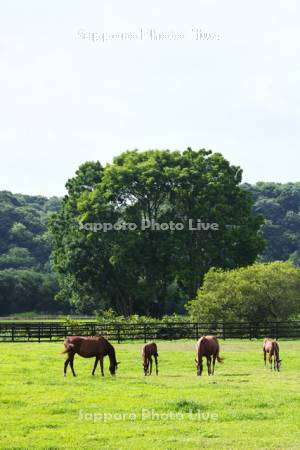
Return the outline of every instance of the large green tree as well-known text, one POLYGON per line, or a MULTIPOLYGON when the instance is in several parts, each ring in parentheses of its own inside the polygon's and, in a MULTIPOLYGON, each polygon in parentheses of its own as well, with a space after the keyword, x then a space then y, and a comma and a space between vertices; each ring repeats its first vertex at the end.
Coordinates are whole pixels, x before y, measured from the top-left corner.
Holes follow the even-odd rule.
POLYGON ((232 165, 220 154, 205 150, 193 151, 188 148, 185 152, 161 150, 151 150, 143 152, 129 151, 122 154, 104 168, 98 163, 89 162, 80 167, 74 178, 67 182, 68 195, 64 198, 60 212, 53 216, 51 224, 54 266, 58 273, 61 288, 59 298, 70 299, 76 309, 87 312, 109 306, 125 314, 136 312, 157 315, 173 311, 196 294, 206 272, 212 267, 234 268, 252 263, 263 248, 263 242, 258 233, 262 218, 251 213, 252 202, 250 194, 240 188, 241 168, 232 165), (85 224, 114 223, 118 221, 138 224, 137 230, 96 232, 85 224), (184 230, 156 230, 149 228, 141 229, 142 220, 157 223, 183 223, 184 230), (219 230, 192 230, 188 228, 189 220, 201 219, 202 223, 216 223, 219 230))

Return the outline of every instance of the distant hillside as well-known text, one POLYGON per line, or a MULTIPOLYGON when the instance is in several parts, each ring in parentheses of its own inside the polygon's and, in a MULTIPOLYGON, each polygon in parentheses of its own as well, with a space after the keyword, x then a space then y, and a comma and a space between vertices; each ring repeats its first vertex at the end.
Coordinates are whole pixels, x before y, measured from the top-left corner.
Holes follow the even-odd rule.
POLYGON ((252 193, 254 202, 253 212, 260 213, 265 217, 266 221, 262 228, 262 233, 266 243, 266 249, 260 257, 262 261, 289 260, 300 266, 300 182, 283 184, 266 182, 260 182, 254 185, 244 184, 243 187, 252 193))
POLYGON ((59 209, 60 201, 57 197, 48 198, 39 196, 32 196, 17 194, 13 194, 7 191, 0 191, 0 270, 11 268, 29 268, 40 271, 50 271, 49 260, 51 249, 47 229, 47 220, 48 214, 55 212, 59 209))
POLYGON ((0 314, 8 314, 12 312, 35 310, 51 311, 57 309, 58 305, 54 300, 54 296, 57 289, 56 279, 50 268, 50 257, 51 249, 47 225, 47 216, 59 209, 60 199, 56 197, 48 198, 40 196, 32 196, 16 194, 6 191, 0 191, 0 314))

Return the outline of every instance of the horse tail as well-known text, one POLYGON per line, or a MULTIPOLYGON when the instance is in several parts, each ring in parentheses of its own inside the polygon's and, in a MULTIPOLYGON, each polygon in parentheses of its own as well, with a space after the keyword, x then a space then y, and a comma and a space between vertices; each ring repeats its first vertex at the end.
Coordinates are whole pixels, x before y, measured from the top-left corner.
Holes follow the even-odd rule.
POLYGON ((218 362, 222 364, 224 362, 224 358, 219 356, 219 354, 217 354, 216 358, 218 362))
POLYGON ((70 351, 74 350, 74 344, 67 342, 63 345, 65 345, 65 350, 61 353, 63 354, 68 353, 70 351))

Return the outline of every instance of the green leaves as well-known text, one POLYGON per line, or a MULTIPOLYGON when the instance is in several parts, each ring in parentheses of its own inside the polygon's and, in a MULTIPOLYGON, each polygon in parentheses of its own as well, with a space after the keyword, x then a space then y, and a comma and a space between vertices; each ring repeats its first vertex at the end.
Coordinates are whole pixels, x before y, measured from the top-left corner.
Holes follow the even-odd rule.
POLYGON ((248 267, 227 271, 212 269, 205 276, 203 285, 199 290, 195 299, 188 303, 187 307, 194 320, 201 321, 259 321, 275 321, 286 320, 294 314, 300 313, 300 302, 299 298, 300 282, 300 270, 288 262, 274 262, 272 263, 257 263, 248 267))
POLYGON ((230 268, 254 262, 257 254, 263 247, 263 241, 258 235, 261 219, 252 215, 250 195, 239 187, 241 169, 231 165, 220 154, 205 150, 194 151, 189 148, 185 152, 163 150, 129 151, 121 154, 103 169, 99 163, 86 163, 80 167, 75 177, 66 184, 70 194, 64 199, 61 210, 51 222, 54 266, 60 275, 60 283, 65 296, 74 299, 77 310, 90 312, 101 304, 123 314, 144 313, 159 316, 167 312, 183 312, 183 303, 196 294, 205 274, 212 266, 230 268), (105 233, 78 226, 79 222, 100 223, 118 221, 137 224, 137 230, 110 231, 105 233), (140 226, 143 219, 160 223, 179 222, 184 224, 184 230, 142 230, 140 226), (219 231, 197 231, 188 229, 188 219, 220 224, 219 231))
POLYGON ((252 186, 248 184, 243 185, 244 189, 252 193, 254 200, 253 212, 265 215, 266 221, 262 228, 262 235, 266 241, 266 247, 260 258, 263 261, 286 260, 290 259, 299 265, 297 256, 295 257, 300 250, 300 183, 289 183, 285 184, 275 183, 265 183, 261 182, 252 186))

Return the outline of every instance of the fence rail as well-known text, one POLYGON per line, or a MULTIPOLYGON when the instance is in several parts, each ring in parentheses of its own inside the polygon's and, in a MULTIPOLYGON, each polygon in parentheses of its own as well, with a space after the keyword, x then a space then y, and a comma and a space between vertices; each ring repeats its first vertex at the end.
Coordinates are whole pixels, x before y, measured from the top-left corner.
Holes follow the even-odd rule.
POLYGON ((60 322, 41 322, 37 323, 19 322, 0 322, 0 342, 37 342, 56 341, 61 340, 69 335, 81 335, 85 336, 94 335, 102 335, 110 340, 120 342, 127 340, 143 340, 144 342, 152 340, 198 339, 202 335, 212 334, 222 339, 236 338, 245 339, 259 339, 267 336, 279 339, 282 338, 293 339, 300 338, 300 321, 292 321, 288 322, 256 323, 238 323, 234 322, 220 323, 194 323, 190 322, 152 323, 107 323, 103 324, 95 322, 85 322, 71 325, 60 322))

